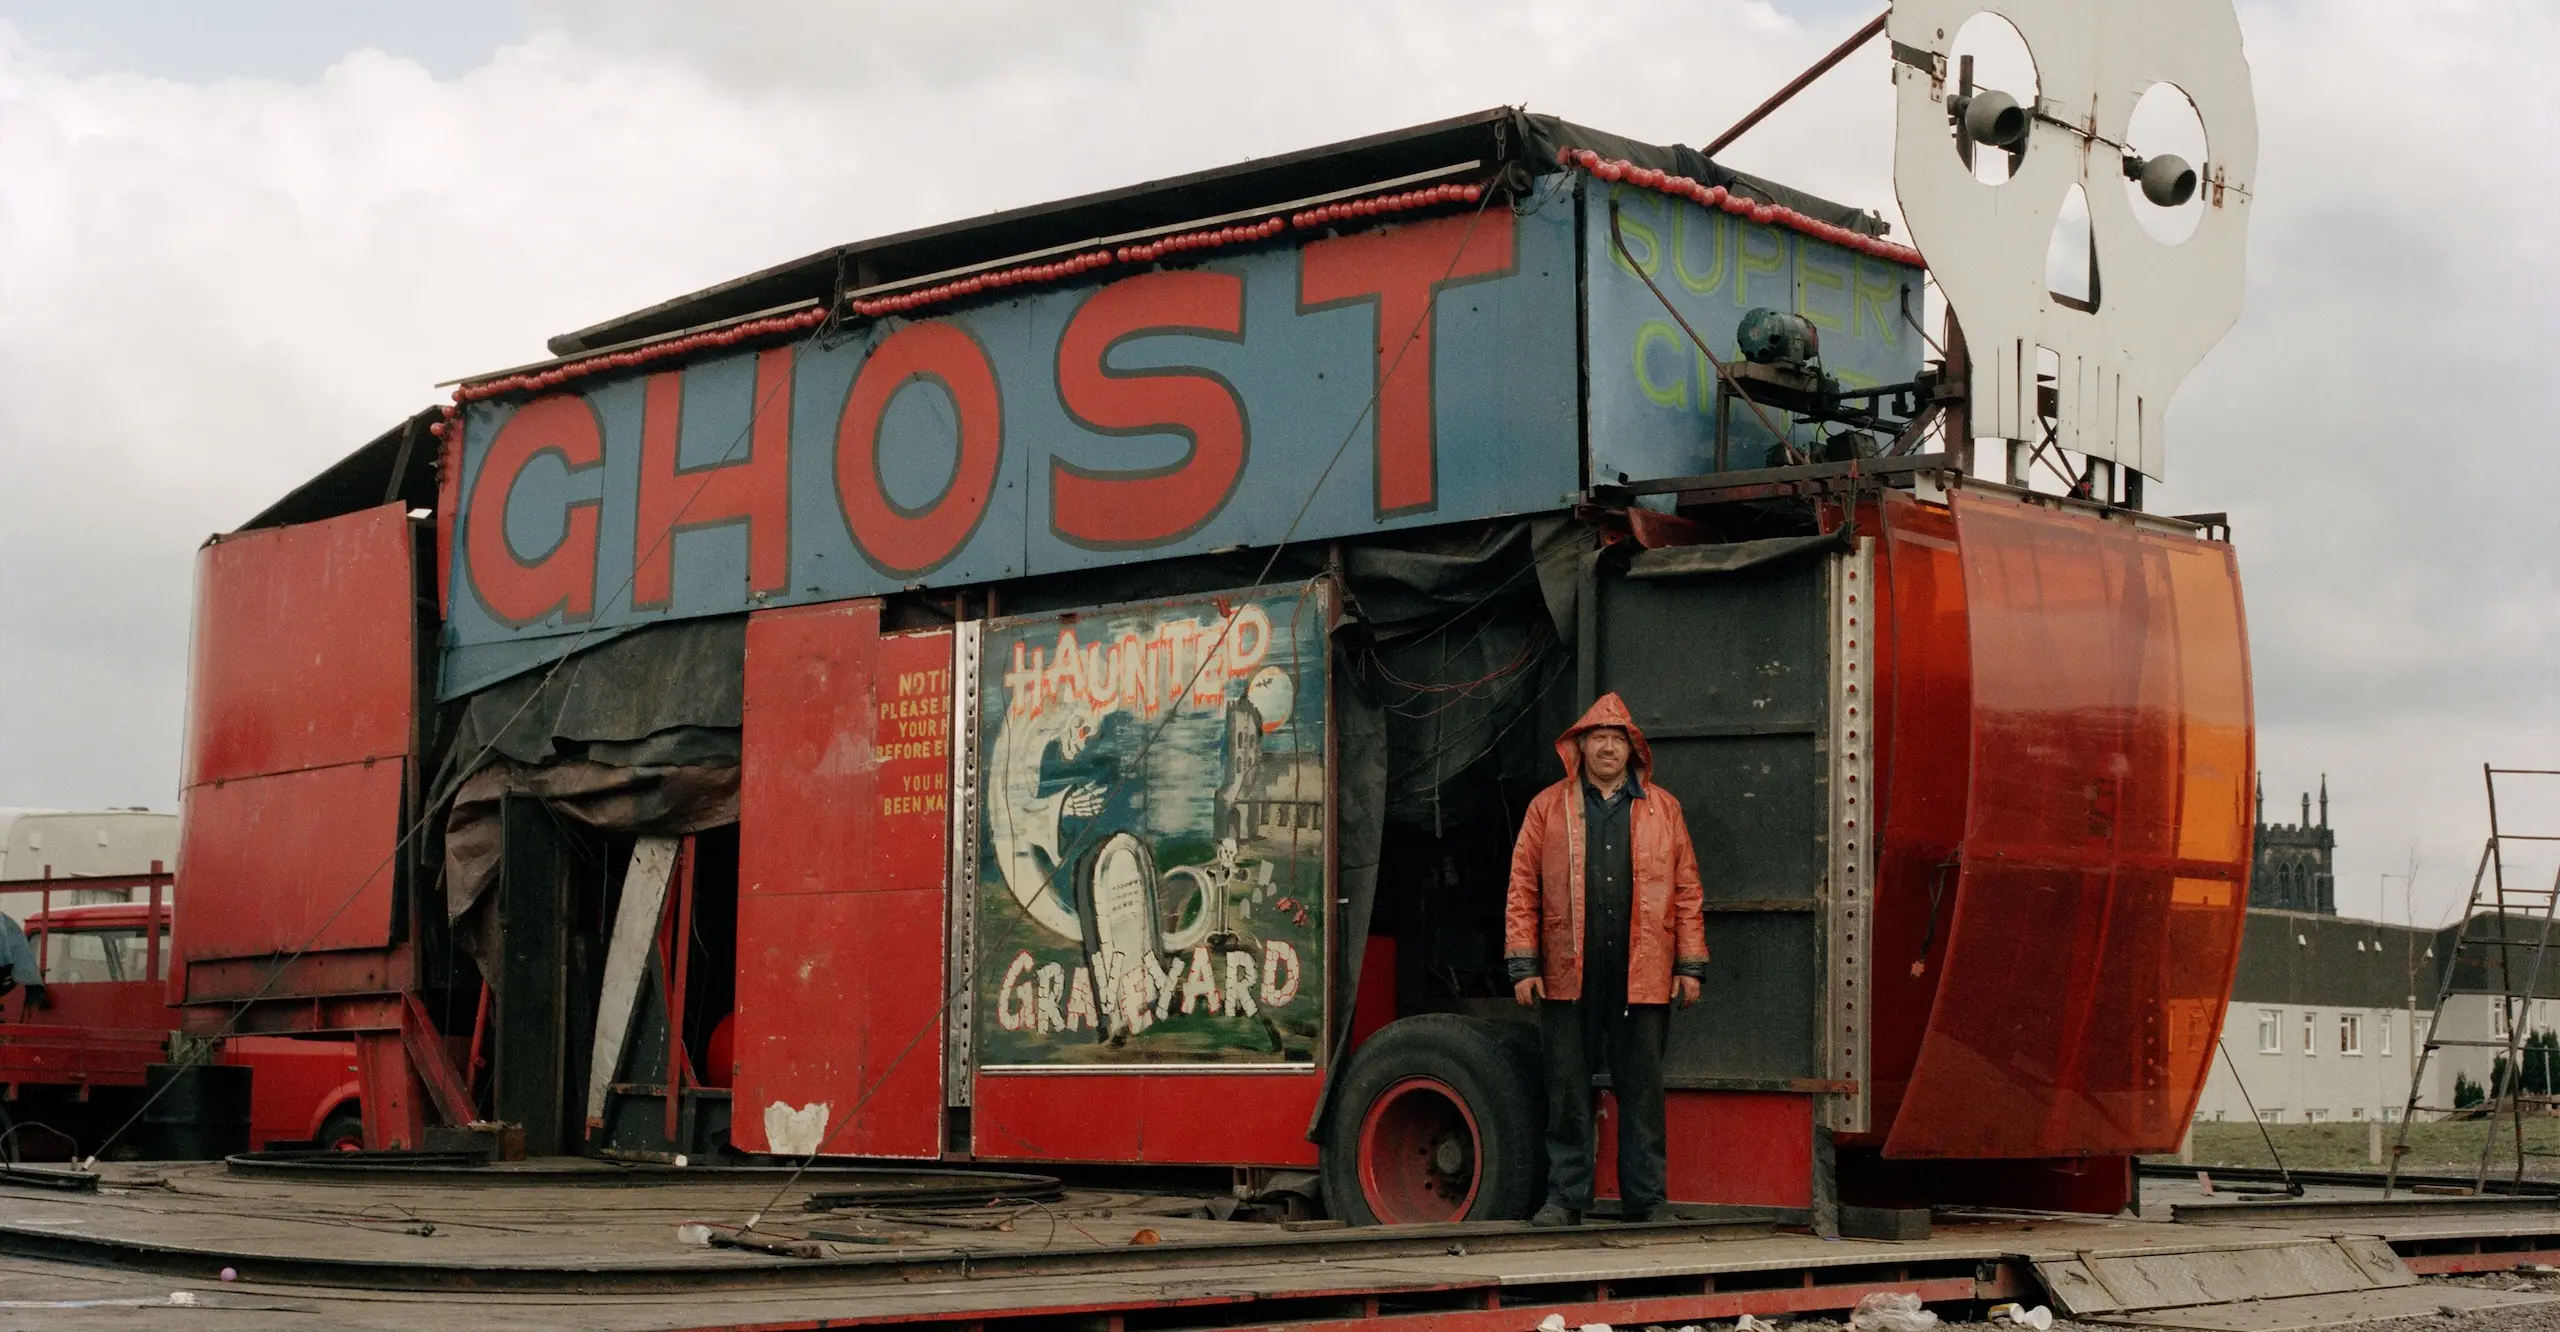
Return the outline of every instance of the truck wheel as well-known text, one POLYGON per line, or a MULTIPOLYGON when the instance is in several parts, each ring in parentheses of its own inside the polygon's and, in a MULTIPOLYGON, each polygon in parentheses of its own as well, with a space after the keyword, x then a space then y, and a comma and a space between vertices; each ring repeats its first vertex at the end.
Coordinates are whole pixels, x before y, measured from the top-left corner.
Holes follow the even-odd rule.
POLYGON ((323 1124, 317 1139, 318 1148, 325 1151, 362 1151, 365 1145, 361 1110, 352 1106, 332 1113, 323 1124))
POLYGON ((1329 1212, 1349 1224, 1394 1224, 1524 1218, 1543 1196, 1543 1104, 1533 1044, 1522 1044, 1493 1022, 1439 1013, 1402 1019, 1378 1031, 1351 1058, 1328 1116, 1322 1144, 1321 1185, 1329 1212))

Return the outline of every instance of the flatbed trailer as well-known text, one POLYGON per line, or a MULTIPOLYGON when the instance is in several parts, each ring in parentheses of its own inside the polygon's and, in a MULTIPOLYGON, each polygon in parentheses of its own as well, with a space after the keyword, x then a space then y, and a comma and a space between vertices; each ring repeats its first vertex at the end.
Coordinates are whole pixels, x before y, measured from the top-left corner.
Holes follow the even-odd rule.
POLYGON ((1968 1202, 2114 1213, 2132 1196, 2134 1154, 2173 1149, 2194 1110, 2237 957, 2250 852, 2251 696, 2235 560, 2220 526, 2142 512, 2137 483, 2093 466, 2069 495, 1980 477, 1959 373, 1927 359, 1919 258, 1874 219, 1672 149, 1501 108, 1409 130, 832 250, 554 341, 555 359, 471 380, 201 552, 173 994, 197 1033, 343 1032, 357 1043, 369 1143, 404 1149, 520 1133, 525 1153, 643 1161, 851 1159, 1222 1168, 1251 1191, 1308 1176, 1337 1217, 1417 1223, 1522 1216, 1541 1187, 1535 1044, 1501 977, 1501 901, 1518 810, 1557 774, 1550 738, 1603 691, 1626 698, 1702 849, 1713 965, 1668 1054, 1673 1200, 1835 1232, 1842 1207, 1968 1202))
POLYGON ((1942 1209, 1928 1234, 1900 1240, 1824 1239, 1754 1218, 1594 1226, 1570 1235, 1493 1222, 1310 1231, 1206 1216, 1214 1197, 1075 1183, 1043 1194, 805 1210, 804 1201, 847 1191, 886 1192, 878 1171, 816 1171, 781 1189, 782 1170, 686 1170, 481 1166, 482 1181, 455 1182, 460 1170, 360 1164, 305 1172, 203 1165, 114 1167, 92 1194, 6 1189, 0 1256, 13 1309, 74 1330, 160 1325, 177 1291, 208 1326, 273 1326, 281 1313, 354 1329, 463 1322, 495 1332, 564 1326, 645 1332, 832 1327, 1018 1329, 1388 1328, 1427 1332, 1528 1332, 1549 1317, 1619 1326, 1842 1315, 1877 1293, 1913 1296, 1952 1322, 2013 1301, 2086 1320, 2169 1327, 2324 1327, 2366 1318, 2542 1303, 2555 1297, 2426 1283, 2420 1274, 2503 1271, 2560 1253, 2560 1215, 2546 1199, 2530 1210, 2478 1213, 2451 1199, 2399 1200, 2385 1215, 2343 1198, 2331 1216, 2201 1218, 2169 1202, 2201 1191, 2155 1181, 2142 1217, 2102 1218, 1942 1209), (706 1245, 759 1214, 759 1248, 706 1245))

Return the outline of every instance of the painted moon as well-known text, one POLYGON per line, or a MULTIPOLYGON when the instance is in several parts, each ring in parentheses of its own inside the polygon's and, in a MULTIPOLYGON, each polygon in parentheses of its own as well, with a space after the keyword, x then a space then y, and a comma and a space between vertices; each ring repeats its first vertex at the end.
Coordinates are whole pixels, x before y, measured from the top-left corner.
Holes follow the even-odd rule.
POLYGON ((1246 697, 1261 717, 1263 732, 1276 732, 1287 722, 1294 699, 1294 685, 1287 673, 1277 666, 1266 666, 1253 676, 1246 689, 1246 697))

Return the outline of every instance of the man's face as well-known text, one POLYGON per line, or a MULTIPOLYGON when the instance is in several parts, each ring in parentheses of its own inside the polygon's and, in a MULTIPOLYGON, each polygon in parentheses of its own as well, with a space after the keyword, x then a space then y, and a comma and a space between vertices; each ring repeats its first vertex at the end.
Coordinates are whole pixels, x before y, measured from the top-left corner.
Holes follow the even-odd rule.
POLYGON ((1600 783, 1611 783, 1620 779, 1626 771, 1631 751, 1630 743, 1624 731, 1615 727, 1601 727, 1584 732, 1580 739, 1580 750, 1586 775, 1600 783))

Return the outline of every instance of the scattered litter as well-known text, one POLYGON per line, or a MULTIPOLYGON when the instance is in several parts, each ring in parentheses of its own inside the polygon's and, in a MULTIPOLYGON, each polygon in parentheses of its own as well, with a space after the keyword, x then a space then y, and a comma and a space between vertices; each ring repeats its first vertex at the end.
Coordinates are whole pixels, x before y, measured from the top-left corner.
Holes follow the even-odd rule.
POLYGON ((2007 1323, 2031 1328, 2039 1332, 2045 1332, 2052 1327, 2053 1319, 2050 1309, 2041 1305, 2028 1309, 2013 1302, 1995 1305, 1986 1312, 1989 1320, 1996 1323, 2007 1323))
POLYGON ((219 1272, 219 1279, 224 1282, 234 1282, 239 1278, 235 1267, 226 1266, 219 1272))
POLYGON ((197 1304, 197 1295, 191 1291, 181 1290, 172 1292, 169 1297, 168 1302, 173 1305, 190 1306, 197 1304))
POLYGON ((1916 1295, 1902 1292, 1875 1292, 1862 1297, 1851 1315, 1850 1326, 1856 1332, 1919 1332, 1936 1327, 1940 1321, 1935 1313, 1926 1309, 1916 1295))
POLYGON ((706 1241, 712 1247, 764 1254, 769 1256, 802 1259, 825 1258, 827 1254, 823 1244, 803 1238, 770 1238, 741 1231, 733 1233, 721 1230, 711 1230, 706 1241))
POLYGON ((1740 1316, 1736 1323, 1735 1332, 1777 1332, 1773 1325, 1748 1313, 1740 1316))
POLYGON ((1549 1314, 1543 1318, 1537 1326, 1536 1332, 1565 1332, 1566 1326, 1565 1320, 1561 1314, 1549 1314))
POLYGON ((701 1223, 685 1223, 677 1226, 676 1231, 677 1243, 696 1246, 706 1246, 710 1243, 711 1227, 701 1223))
POLYGON ((1132 1245, 1146 1246, 1160 1243, 1162 1238, 1159 1232, 1153 1228, 1143 1228, 1136 1231, 1128 1242, 1132 1245))

